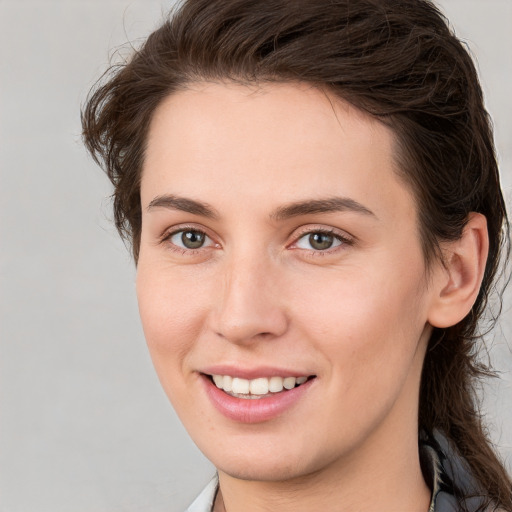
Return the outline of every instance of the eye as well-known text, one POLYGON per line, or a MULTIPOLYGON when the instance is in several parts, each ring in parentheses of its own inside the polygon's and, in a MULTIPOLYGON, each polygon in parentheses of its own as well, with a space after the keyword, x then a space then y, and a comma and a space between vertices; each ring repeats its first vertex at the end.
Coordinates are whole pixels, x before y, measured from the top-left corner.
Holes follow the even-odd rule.
POLYGON ((186 229, 172 233, 168 238, 169 241, 176 246, 182 249, 193 250, 214 245, 212 240, 203 232, 195 229, 186 229))
POLYGON ((295 245, 297 248, 318 251, 325 251, 341 245, 347 241, 339 235, 336 235, 330 232, 322 231, 313 231, 315 232, 310 232, 300 237, 295 245))

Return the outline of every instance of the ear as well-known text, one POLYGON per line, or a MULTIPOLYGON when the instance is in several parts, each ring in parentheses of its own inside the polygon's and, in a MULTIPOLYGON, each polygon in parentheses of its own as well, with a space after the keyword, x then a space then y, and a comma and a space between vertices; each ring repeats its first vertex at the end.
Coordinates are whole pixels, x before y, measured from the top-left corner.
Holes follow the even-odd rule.
POLYGON ((434 327, 445 328, 455 325, 469 313, 478 295, 485 270, 488 252, 488 235, 486 218, 482 214, 471 212, 467 223, 460 239, 445 244, 441 246, 443 253, 443 262, 439 262, 434 275, 433 294, 429 310, 428 322, 434 327))

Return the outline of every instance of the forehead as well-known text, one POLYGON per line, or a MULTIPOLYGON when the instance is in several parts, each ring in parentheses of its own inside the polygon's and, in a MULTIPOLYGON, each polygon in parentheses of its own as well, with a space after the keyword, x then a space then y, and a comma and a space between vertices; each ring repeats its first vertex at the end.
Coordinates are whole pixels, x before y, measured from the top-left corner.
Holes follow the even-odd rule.
POLYGON ((306 144, 305 150, 318 147, 333 148, 344 138, 356 149, 363 145, 373 144, 376 149, 388 149, 394 137, 392 131, 374 118, 358 109, 329 91, 304 83, 279 83, 242 85, 230 82, 222 83, 193 83, 188 88, 168 96, 155 111, 149 131, 149 144, 161 151, 162 134, 172 135, 177 144, 190 144, 195 149, 207 140, 212 150, 229 143, 235 131, 239 143, 243 138, 248 142, 243 148, 246 154, 252 150, 263 156, 266 150, 272 150, 278 144, 284 151, 290 146, 306 144), (257 147, 250 142, 255 140, 261 144, 257 147), (222 138, 222 134, 231 135, 230 139, 222 138))
POLYGON ((142 198, 146 205, 158 194, 167 193, 190 195, 190 193, 221 198, 234 192, 261 205, 263 197, 276 203, 336 194, 351 197, 364 204, 369 201, 375 210, 385 210, 398 201, 403 207, 386 213, 393 215, 411 214, 412 198, 407 188, 397 176, 394 155, 394 135, 391 129, 348 103, 314 86, 299 83, 246 86, 230 83, 196 84, 165 99, 155 112, 149 131, 142 180, 142 198))

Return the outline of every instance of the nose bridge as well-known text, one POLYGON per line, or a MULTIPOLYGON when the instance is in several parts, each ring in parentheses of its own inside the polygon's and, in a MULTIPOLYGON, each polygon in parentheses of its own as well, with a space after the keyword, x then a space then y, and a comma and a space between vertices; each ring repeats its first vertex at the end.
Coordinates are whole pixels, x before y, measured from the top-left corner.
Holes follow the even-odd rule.
POLYGON ((214 327, 217 334, 230 341, 237 343, 246 343, 257 338, 279 336, 286 330, 287 322, 286 315, 282 305, 282 299, 277 289, 277 265, 269 255, 263 255, 254 251, 243 254, 233 254, 226 261, 219 303, 217 307, 214 327))

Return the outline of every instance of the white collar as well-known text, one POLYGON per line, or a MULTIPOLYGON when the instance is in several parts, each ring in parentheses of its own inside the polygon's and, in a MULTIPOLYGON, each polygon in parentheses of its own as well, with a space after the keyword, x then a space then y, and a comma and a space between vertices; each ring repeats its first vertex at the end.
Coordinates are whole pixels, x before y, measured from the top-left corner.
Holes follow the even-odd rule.
POLYGON ((194 501, 186 510, 185 512, 211 512, 213 507, 215 497, 218 486, 218 476, 216 475, 208 484, 201 493, 194 501))

